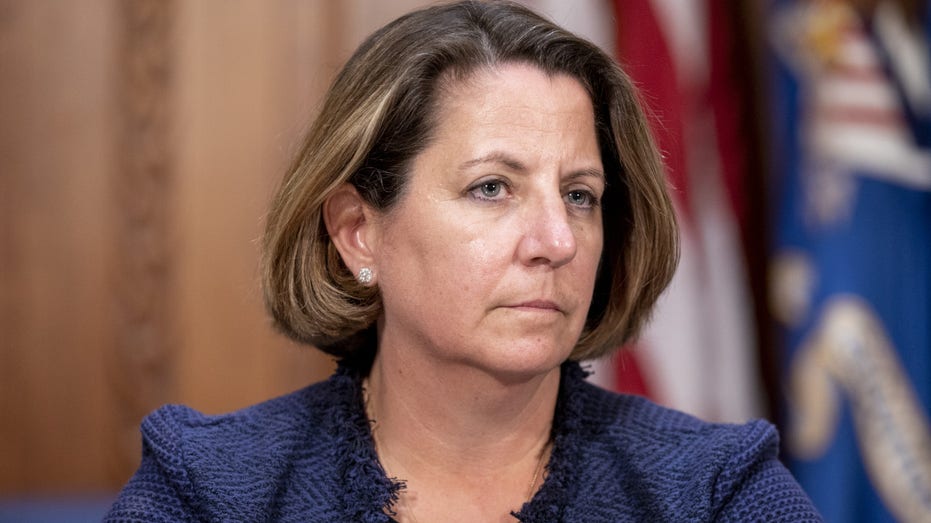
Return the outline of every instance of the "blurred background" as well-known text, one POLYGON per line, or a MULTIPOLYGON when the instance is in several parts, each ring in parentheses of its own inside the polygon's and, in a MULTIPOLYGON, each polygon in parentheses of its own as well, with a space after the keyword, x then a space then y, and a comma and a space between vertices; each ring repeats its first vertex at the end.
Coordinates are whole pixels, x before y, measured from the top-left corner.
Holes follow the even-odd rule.
MULTIPOLYGON (((331 359, 275 334, 262 308, 258 276, 259 242, 267 203, 331 79, 358 44, 375 28, 426 2, 411 0, 87 0, 0 0, 0 521, 97 521, 139 463, 141 418, 164 403, 185 403, 210 414, 234 410, 321 380, 335 368, 331 359)), ((682 263, 642 339, 618 357, 592 364, 595 381, 608 388, 642 395, 709 420, 734 423, 761 416, 780 426, 784 459, 829 521, 928 521, 931 507, 931 87, 928 2, 920 0, 525 0, 529 5, 614 54, 642 90, 667 167, 684 238, 682 263)))

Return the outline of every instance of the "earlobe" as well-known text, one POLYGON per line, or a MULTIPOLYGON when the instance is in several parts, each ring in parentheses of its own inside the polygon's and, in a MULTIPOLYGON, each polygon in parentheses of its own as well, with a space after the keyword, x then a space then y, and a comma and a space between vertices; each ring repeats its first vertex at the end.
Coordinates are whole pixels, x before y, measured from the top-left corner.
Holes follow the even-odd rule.
POLYGON ((359 279, 360 274, 367 275, 360 283, 370 285, 373 279, 374 265, 373 251, 370 244, 371 211, 357 191, 351 184, 346 183, 334 191, 327 199, 323 206, 324 220, 329 235, 344 263, 353 275, 359 279))

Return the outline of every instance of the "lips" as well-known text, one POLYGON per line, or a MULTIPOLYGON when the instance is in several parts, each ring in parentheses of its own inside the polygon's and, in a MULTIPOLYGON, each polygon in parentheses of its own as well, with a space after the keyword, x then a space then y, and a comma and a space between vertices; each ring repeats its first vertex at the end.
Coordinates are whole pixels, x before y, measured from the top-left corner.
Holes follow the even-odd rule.
POLYGON ((545 311, 562 312, 560 307, 554 302, 546 300, 531 300, 523 302, 508 306, 510 308, 528 310, 537 310, 543 312, 545 311))

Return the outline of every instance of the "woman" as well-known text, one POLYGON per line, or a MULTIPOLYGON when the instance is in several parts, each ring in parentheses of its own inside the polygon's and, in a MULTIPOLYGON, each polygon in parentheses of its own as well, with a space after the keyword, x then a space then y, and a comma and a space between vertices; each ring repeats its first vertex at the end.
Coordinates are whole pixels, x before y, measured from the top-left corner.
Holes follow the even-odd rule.
POLYGON ((164 407, 143 421, 144 461, 112 509, 110 520, 453 521, 519 521, 818 520, 806 497, 776 458, 776 434, 764 421, 737 427, 707 424, 637 398, 614 395, 587 384, 578 361, 603 356, 633 337, 670 278, 677 259, 676 228, 659 160, 629 80, 610 58, 593 46, 514 3, 469 1, 417 11, 390 23, 365 41, 340 73, 271 207, 265 239, 264 282, 267 307, 283 332, 340 358, 334 377, 296 393, 227 416, 207 417, 183 407, 164 407))

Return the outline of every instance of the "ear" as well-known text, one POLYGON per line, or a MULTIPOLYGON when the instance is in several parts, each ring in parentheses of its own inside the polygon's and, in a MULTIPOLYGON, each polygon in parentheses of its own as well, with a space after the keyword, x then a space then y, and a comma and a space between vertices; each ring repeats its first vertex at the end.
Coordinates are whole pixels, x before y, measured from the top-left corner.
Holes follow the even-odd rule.
MULTIPOLYGON (((324 221, 329 235, 347 268, 356 276, 363 267, 375 272, 372 240, 374 212, 365 202, 354 186, 345 182, 329 196, 324 203, 323 210, 324 221)), ((371 281, 363 283, 369 285, 375 281, 371 281)))

